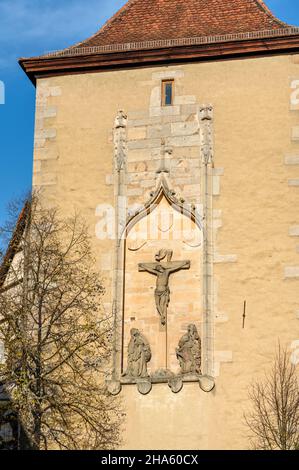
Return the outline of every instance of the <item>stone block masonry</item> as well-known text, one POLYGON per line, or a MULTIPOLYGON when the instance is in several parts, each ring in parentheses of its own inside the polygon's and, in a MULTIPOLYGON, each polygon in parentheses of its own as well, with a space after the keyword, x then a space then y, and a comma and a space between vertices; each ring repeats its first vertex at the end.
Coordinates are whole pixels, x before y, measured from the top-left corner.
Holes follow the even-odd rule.
POLYGON ((128 174, 126 192, 129 207, 135 204, 142 204, 149 199, 149 195, 155 188, 162 157, 161 152, 161 143, 165 141, 165 163, 168 173, 170 187, 175 188, 187 197, 190 203, 198 203, 200 199, 200 167, 193 162, 195 158, 199 163, 200 151, 199 121, 198 119, 199 107, 194 96, 180 94, 178 90, 182 89, 183 71, 170 70, 166 72, 153 73, 151 82, 152 90, 150 94, 149 107, 147 111, 128 113, 127 170, 128 174), (161 80, 166 78, 175 79, 175 106, 161 107, 161 80))
POLYGON ((38 80, 36 95, 36 111, 35 130, 34 153, 33 183, 33 187, 37 189, 58 184, 57 183, 57 167, 56 162, 59 156, 58 150, 56 145, 57 133, 56 128, 52 127, 52 124, 48 124, 49 120, 56 117, 58 112, 57 107, 52 104, 49 104, 49 100, 61 95, 62 91, 61 87, 52 87, 47 79, 38 80))

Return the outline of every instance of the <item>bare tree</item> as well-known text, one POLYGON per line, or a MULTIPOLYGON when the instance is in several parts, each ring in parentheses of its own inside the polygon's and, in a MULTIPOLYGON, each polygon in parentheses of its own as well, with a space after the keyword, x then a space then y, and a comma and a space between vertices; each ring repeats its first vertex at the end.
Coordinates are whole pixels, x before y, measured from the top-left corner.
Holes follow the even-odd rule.
POLYGON ((287 351, 279 346, 271 372, 265 377, 264 381, 258 382, 253 385, 250 391, 250 397, 253 409, 251 413, 245 416, 247 424, 251 432, 252 444, 255 449, 266 450, 295 450, 299 448, 299 391, 298 372, 295 366, 291 363, 290 356, 287 351))
POLYGON ((77 216, 67 220, 59 217, 57 210, 43 208, 37 197, 33 197, 21 235, 14 236, 20 244, 18 250, 14 245, 15 255, 4 258, 5 283, 0 291, 0 334, 5 346, 5 363, 0 371, 0 378, 10 392, 13 407, 34 447, 38 449, 58 448, 63 449, 108 449, 117 447, 122 416, 118 401, 107 393, 105 385, 105 369, 110 358, 111 330, 111 321, 104 313, 101 307, 104 290, 99 274, 94 269, 96 265, 92 255, 90 243, 86 228, 77 216))

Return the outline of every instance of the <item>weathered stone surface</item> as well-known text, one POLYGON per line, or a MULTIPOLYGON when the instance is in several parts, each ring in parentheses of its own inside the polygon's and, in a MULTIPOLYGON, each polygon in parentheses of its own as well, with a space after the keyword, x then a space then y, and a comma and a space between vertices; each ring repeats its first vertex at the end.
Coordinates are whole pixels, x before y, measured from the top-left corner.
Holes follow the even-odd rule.
POLYGON ((33 171, 34 173, 38 173, 40 172, 42 168, 41 161, 39 160, 35 160, 33 167, 33 171))
POLYGON ((149 149, 155 147, 160 149, 161 141, 160 139, 141 139, 143 140, 133 141, 129 141, 128 144, 128 148, 129 150, 133 149, 149 149))
MULTIPOLYGON (((187 177, 177 177, 176 180, 176 184, 181 186, 181 185, 185 186, 186 185, 190 185, 194 184, 198 189, 198 185, 196 185, 196 179, 193 174, 192 176, 187 177)), ((198 179, 197 180, 198 182, 198 179)))
POLYGON ((156 106, 158 107, 151 107, 150 110, 150 115, 151 117, 160 116, 175 116, 180 114, 180 107, 178 106, 172 106, 162 107, 156 106))
POLYGON ((291 179, 288 181, 288 185, 291 187, 298 187, 299 185, 299 179, 291 179))
POLYGON ((191 95, 183 95, 181 96, 175 96, 174 100, 174 104, 177 105, 192 105, 196 103, 196 97, 191 95))
MULTIPOLYGON (((145 169, 144 173, 143 171, 128 173, 126 177, 127 179, 126 178, 127 183, 137 183, 135 182, 142 184, 144 181, 155 180, 156 176, 156 172, 150 171, 146 171, 148 165, 144 165, 143 168, 145 169)), ((155 168, 157 166, 156 162, 155 164, 155 168)))
POLYGON ((129 110, 128 113, 128 120, 142 120, 147 119, 149 118, 149 114, 148 111, 144 110, 134 111, 129 110))
POLYGON ((299 155, 286 155, 285 158, 285 164, 288 165, 299 165, 299 155))
POLYGON ((220 209, 213 209, 213 217, 216 219, 220 219, 222 216, 222 210, 220 209))
POLYGON ((161 118, 159 117, 152 117, 150 118, 149 116, 143 119, 129 119, 128 122, 128 126, 129 128, 136 127, 142 127, 150 125, 159 125, 161 122, 161 118))
POLYGON ((214 196, 218 196, 220 195, 221 187, 221 181, 219 176, 213 176, 213 194, 214 196))
POLYGON ((181 105, 181 113, 182 115, 186 115, 190 117, 190 115, 194 114, 195 115, 198 111, 198 105, 192 104, 181 105))
POLYGON ((170 370, 161 368, 156 371, 151 375, 152 381, 153 382, 161 382, 161 383, 169 381, 169 379, 174 378, 175 376, 175 374, 170 370))
POLYGON ((195 122, 173 123, 171 125, 171 132, 173 136, 188 136, 192 135, 197 134, 199 130, 199 126, 198 122, 194 121, 195 122))
POLYGON ((143 180, 141 183, 141 187, 146 188, 155 188, 156 182, 156 180, 154 179, 150 179, 148 180, 143 180))
POLYGON ((57 113, 57 107, 53 106, 49 106, 47 107, 46 107, 43 113, 44 118, 51 118, 56 117, 57 113))
POLYGON ((200 388, 205 392, 209 393, 210 392, 215 388, 215 382, 214 378, 207 376, 203 376, 199 378, 199 380, 200 388))
POLYGON ((147 132, 147 137, 150 139, 156 139, 165 137, 169 137, 171 134, 171 125, 169 124, 159 124, 161 125, 149 126, 147 132))
POLYGON ((62 88, 59 86, 49 87, 50 96, 55 97, 61 96, 62 94, 62 88))
POLYGON ((102 271, 110 271, 114 268, 113 267, 112 253, 106 253, 101 255, 100 267, 102 271))
POLYGON ((289 235, 292 236, 299 236, 299 224, 298 226, 294 226, 290 227, 289 231, 289 235))
POLYGON ((295 278, 299 278, 299 266, 294 266, 290 267, 286 267, 285 270, 285 278, 288 279, 295 278))
POLYGON ((107 386, 108 390, 111 395, 116 396, 121 392, 122 388, 120 381, 110 380, 112 381, 107 381, 107 386))
POLYGON ((137 196, 141 196, 143 193, 142 189, 138 187, 137 188, 129 189, 128 189, 126 194, 127 194, 128 197, 137 196))
POLYGON ((223 176, 224 174, 224 170, 225 172, 224 168, 213 168, 213 175, 216 176, 223 176))
POLYGON ((233 355, 232 351, 215 351, 215 361, 223 362, 228 363, 232 362, 233 360, 233 355))
POLYGON ((223 222, 222 219, 213 218, 212 222, 210 222, 209 227, 210 228, 214 230, 215 234, 217 233, 217 229, 218 230, 223 226, 223 222))
POLYGON ((46 139, 35 138, 34 145, 35 149, 40 149, 44 147, 46 142, 46 139))
POLYGON ((150 381, 144 380, 142 381, 138 381, 137 386, 139 393, 143 395, 146 395, 150 393, 152 389, 152 384, 150 381))
POLYGON ((150 99, 150 107, 160 107, 161 105, 161 86, 159 83, 159 85, 153 88, 152 89, 150 99))
POLYGON ((214 256, 214 263, 219 264, 224 263, 236 263, 238 260, 238 256, 236 255, 221 255, 216 253, 214 256))
POLYGON ((36 133, 36 137, 38 138, 51 139, 55 139, 57 134, 57 133, 56 129, 52 128, 46 128, 42 130, 41 131, 36 133))
MULTIPOLYGON (((53 146, 49 147, 44 147, 44 146, 40 148, 36 148, 35 152, 36 160, 47 161, 52 160, 56 160, 59 158, 59 154, 56 148, 53 148, 53 146)), ((44 142, 45 145, 45 139, 43 142, 44 142)))
POLYGON ((112 175, 106 175, 105 180, 107 185, 113 185, 114 183, 114 176, 112 175))
POLYGON ((136 166, 130 166, 131 161, 132 162, 140 162, 142 166, 147 166, 148 168, 149 162, 153 159, 152 155, 151 150, 150 148, 145 148, 141 149, 133 149, 129 150, 128 154, 128 158, 127 161, 129 165, 128 166, 128 170, 129 172, 134 171, 136 171, 136 166))
POLYGON ((140 127, 130 128, 129 126, 128 133, 128 139, 131 140, 135 140, 146 139, 147 135, 147 128, 145 127, 140 127))
POLYGON ((187 136, 171 137, 167 139, 167 144, 174 147, 190 147, 199 146, 200 144, 200 139, 199 135, 193 135, 191 136, 187 136))
POLYGON ((176 79, 183 78, 185 74, 186 73, 182 70, 169 70, 161 72, 156 72, 152 74, 152 79, 155 80, 159 80, 176 79))
POLYGON ((182 390, 183 386, 183 382, 181 378, 179 377, 174 377, 170 379, 169 378, 168 384, 171 389, 173 393, 177 394, 178 393, 182 390))
POLYGON ((39 172, 41 173, 37 173, 34 178, 33 181, 34 186, 49 186, 56 185, 57 183, 57 177, 56 173, 49 173, 39 172))
POLYGON ((299 140, 299 127, 297 126, 298 127, 293 127, 292 130, 292 140, 295 141, 299 140))
POLYGON ((183 189, 184 199, 188 201, 189 202, 194 202, 194 198, 198 198, 199 202, 200 201, 201 195, 201 189, 199 184, 192 184, 188 185, 185 185, 183 189))

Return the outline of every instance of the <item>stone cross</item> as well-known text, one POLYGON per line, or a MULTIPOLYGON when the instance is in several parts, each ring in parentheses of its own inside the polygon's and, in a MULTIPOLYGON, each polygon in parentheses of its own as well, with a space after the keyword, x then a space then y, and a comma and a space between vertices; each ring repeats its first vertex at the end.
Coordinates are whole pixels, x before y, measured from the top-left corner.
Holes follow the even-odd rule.
POLYGON ((171 261, 173 253, 171 250, 162 249, 155 255, 156 263, 139 263, 139 272, 147 272, 156 276, 157 278, 155 296, 156 307, 161 319, 161 323, 164 327, 167 323, 167 312, 170 299, 169 279, 170 275, 181 270, 186 270, 190 269, 191 263, 190 261, 171 261), (166 257, 166 262, 162 262, 166 257))

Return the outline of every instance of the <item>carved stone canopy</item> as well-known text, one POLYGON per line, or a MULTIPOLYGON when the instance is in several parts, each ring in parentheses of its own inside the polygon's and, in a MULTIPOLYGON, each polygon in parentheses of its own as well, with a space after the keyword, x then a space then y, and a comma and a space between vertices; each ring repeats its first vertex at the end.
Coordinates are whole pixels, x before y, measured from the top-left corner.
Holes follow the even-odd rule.
POLYGON ((185 199, 178 196, 175 191, 169 188, 167 180, 164 174, 162 174, 159 179, 156 190, 150 193, 150 199, 142 206, 138 206, 135 211, 130 211, 128 214, 126 226, 123 231, 123 238, 125 238, 135 224, 153 211, 164 197, 170 205, 175 210, 181 214, 193 220, 197 227, 201 230, 203 226, 202 217, 195 205, 186 203, 185 199))

